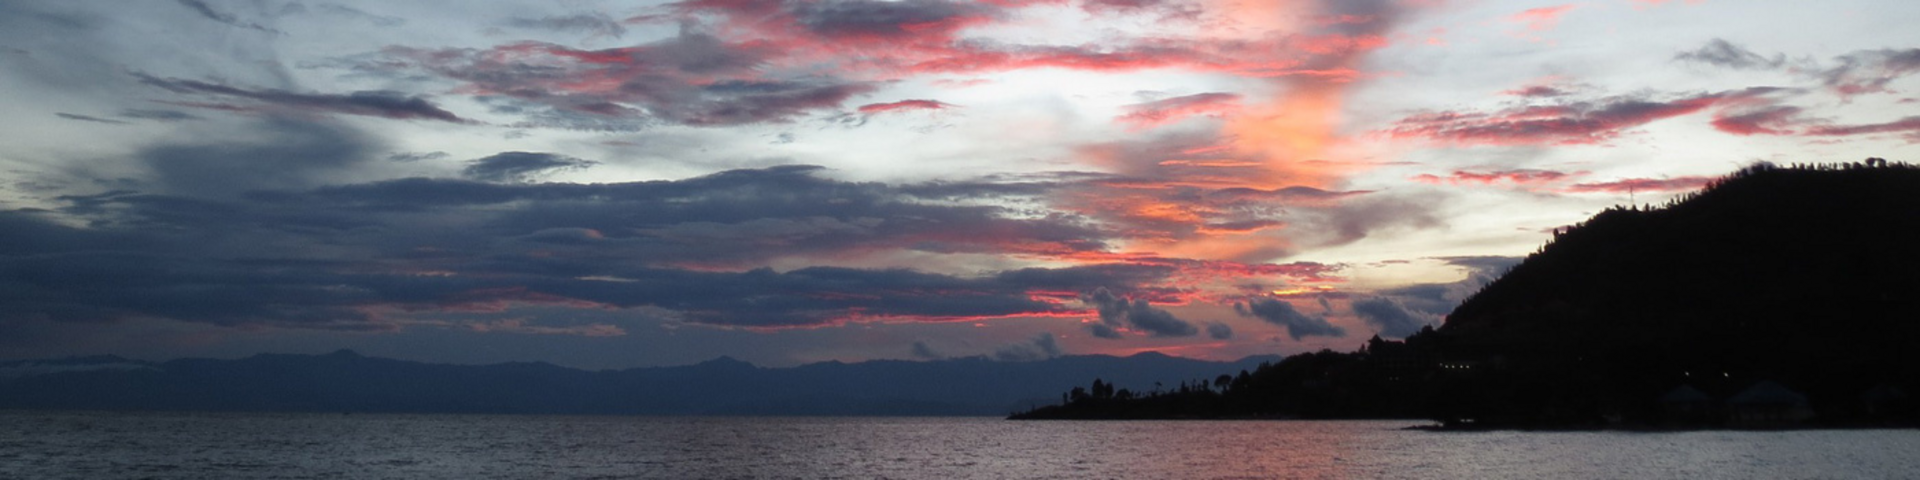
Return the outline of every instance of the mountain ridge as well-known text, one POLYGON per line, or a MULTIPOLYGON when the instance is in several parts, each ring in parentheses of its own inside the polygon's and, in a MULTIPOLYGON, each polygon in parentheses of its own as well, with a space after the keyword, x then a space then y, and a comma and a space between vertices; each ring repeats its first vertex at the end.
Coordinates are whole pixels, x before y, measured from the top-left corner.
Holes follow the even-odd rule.
POLYGON ((725 356, 689 365, 599 370, 576 369, 539 362, 510 362, 481 365, 438 364, 365 356, 349 349, 325 354, 259 354, 237 359, 187 358, 149 362, 106 356, 0 362, 0 408, 132 410, 510 413, 701 415, 998 415, 1052 400, 1054 387, 1091 374, 1145 384, 1194 378, 1221 368, 1246 369, 1280 357, 1253 356, 1226 363, 1166 356, 1074 355, 1027 362, 1001 362, 979 357, 918 361, 823 362, 783 368, 765 368, 725 356))

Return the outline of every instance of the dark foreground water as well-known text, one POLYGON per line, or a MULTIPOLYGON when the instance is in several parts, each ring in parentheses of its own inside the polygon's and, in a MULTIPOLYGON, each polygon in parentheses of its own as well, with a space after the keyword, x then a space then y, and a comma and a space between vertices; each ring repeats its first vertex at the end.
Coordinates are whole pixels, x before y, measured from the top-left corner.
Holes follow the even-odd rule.
POLYGON ((1443 433, 1400 430, 1411 422, 1017 422, 986 418, 697 418, 315 414, 151 414, 0 412, 0 478, 449 478, 807 478, 949 479, 954 478, 1117 478, 1136 479, 1291 478, 1920 478, 1920 432, 1909 430, 1636 433, 1616 432, 1515 433, 1511 432, 1443 433))

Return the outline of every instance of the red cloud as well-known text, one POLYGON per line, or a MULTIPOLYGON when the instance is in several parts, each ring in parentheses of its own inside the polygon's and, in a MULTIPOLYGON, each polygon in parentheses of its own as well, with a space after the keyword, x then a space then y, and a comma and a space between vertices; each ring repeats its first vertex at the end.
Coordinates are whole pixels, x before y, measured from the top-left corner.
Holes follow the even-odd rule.
POLYGON ((1614 193, 1634 191, 1672 191, 1693 190, 1701 188, 1714 181, 1715 177, 1697 176, 1688 176, 1662 179, 1641 178, 1625 179, 1610 182, 1577 184, 1569 188, 1568 192, 1583 193, 1592 193, 1599 192, 1614 193))
POLYGON ((909 110, 940 110, 956 106, 954 105, 933 100, 915 99, 894 102, 869 104, 858 107, 858 111, 863 114, 875 114, 909 110))
POLYGON ((1238 109, 1238 102, 1241 98, 1239 94, 1214 92, 1175 97, 1122 107, 1129 113, 1115 118, 1120 122, 1132 124, 1135 128, 1146 128, 1174 122, 1189 117, 1200 115, 1218 115, 1238 109))

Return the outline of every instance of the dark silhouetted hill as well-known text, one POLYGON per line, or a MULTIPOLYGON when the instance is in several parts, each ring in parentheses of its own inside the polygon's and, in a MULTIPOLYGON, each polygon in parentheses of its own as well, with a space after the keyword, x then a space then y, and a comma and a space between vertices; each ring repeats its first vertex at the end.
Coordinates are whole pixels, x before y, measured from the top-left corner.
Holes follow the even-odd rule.
POLYGON ((1403 342, 1374 340, 1358 352, 1296 355, 1216 387, 1123 402, 1094 395, 1026 415, 1033 418, 1120 418, 1296 416, 1320 418, 1421 416, 1456 424, 1551 428, 1607 425, 1745 426, 1791 424, 1914 424, 1913 393, 1920 383, 1920 218, 1920 167, 1876 163, 1783 167, 1755 164, 1663 206, 1609 209, 1565 231, 1452 311, 1442 329, 1422 331, 1403 342), (1789 405, 1756 406, 1753 398, 1796 399, 1789 405))
POLYGON ((153 363, 110 357, 0 362, 0 409, 246 411, 530 413, 688 415, 999 415, 1058 400, 1057 386, 1102 375, 1144 383, 1200 376, 1213 371, 1247 368, 1273 358, 1252 357, 1235 362, 1209 362, 1148 353, 1129 357, 1069 356, 1030 362, 1002 362, 973 357, 924 362, 905 361, 827 362, 788 368, 762 368, 726 357, 693 365, 608 371, 585 371, 541 363, 512 363, 480 366, 431 364, 368 357, 344 350, 324 355, 263 354, 236 360, 185 359, 153 363))
POLYGON ((1610 411, 1629 417, 1656 418, 1659 406, 1646 401, 1685 384, 1722 399, 1767 379, 1806 393, 1813 409, 1830 418, 1846 417, 1863 407, 1862 394, 1881 385, 1911 386, 1919 378, 1920 302, 1920 169, 1904 164, 1873 166, 1849 164, 1784 168, 1763 164, 1751 166, 1660 208, 1611 209, 1567 231, 1456 308, 1439 333, 1450 357, 1501 362, 1505 372, 1477 403, 1493 407, 1472 415, 1520 420, 1560 417, 1561 422, 1610 411))

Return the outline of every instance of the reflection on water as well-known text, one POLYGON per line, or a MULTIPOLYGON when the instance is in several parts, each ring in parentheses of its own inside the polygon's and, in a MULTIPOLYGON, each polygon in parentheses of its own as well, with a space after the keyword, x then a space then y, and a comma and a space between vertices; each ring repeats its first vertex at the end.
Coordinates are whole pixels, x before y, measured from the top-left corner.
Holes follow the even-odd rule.
POLYGON ((0 412, 0 478, 895 478, 904 479, 1009 478, 1900 478, 1920 463, 1920 432, 1905 430, 1635 433, 1613 432, 1517 432, 1439 433, 1400 430, 1410 422, 1017 422, 983 418, 688 418, 414 415, 46 413, 0 412))

